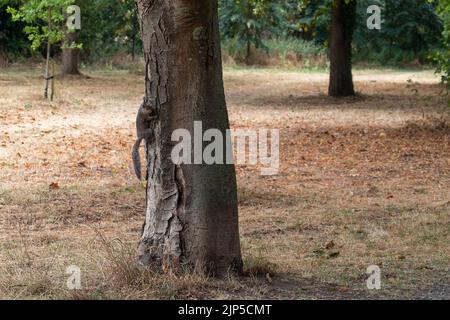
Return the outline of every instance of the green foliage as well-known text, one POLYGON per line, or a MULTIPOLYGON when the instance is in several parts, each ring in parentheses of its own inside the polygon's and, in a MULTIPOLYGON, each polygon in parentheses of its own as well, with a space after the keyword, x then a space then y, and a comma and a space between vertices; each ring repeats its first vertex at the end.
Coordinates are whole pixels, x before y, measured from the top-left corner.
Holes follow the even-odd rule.
MULTIPOLYGON (((440 19, 436 13, 435 6, 428 0, 358 0, 356 22, 353 35, 353 44, 354 52, 353 56, 356 61, 373 62, 385 65, 400 65, 417 60, 421 63, 428 63, 430 53, 442 44, 441 32, 442 28, 440 19), (369 30, 366 24, 368 16, 366 10, 371 5, 377 5, 382 9, 382 30, 369 30)), ((332 0, 304 0, 300 6, 302 17, 300 21, 304 30, 308 30, 311 39, 326 46, 329 38, 330 16, 329 11, 332 0)))
POLYGON ((81 9, 82 13, 82 29, 80 33, 80 40, 84 46, 84 59, 92 62, 102 60, 106 60, 119 51, 125 49, 130 52, 132 49, 133 38, 134 40, 136 53, 143 49, 140 37, 140 30, 135 8, 134 0, 78 0, 77 2, 81 9))
POLYGON ((6 11, 11 14, 13 21, 21 21, 26 25, 23 30, 31 42, 31 46, 34 51, 40 48, 42 43, 49 42, 53 44, 61 41, 64 37, 64 26, 65 18, 64 14, 67 7, 75 2, 73 0, 23 0, 19 8, 9 6, 6 11), (49 8, 51 11, 51 21, 53 26, 49 31, 48 22, 48 14, 49 8))
POLYGON ((299 19, 300 27, 303 31, 307 32, 311 35, 311 39, 318 44, 322 44, 327 46, 328 42, 330 25, 331 25, 331 19, 330 15, 331 1, 329 0, 320 0, 314 1, 310 0, 302 1, 299 8, 301 13, 301 18, 299 19))
POLYGON ((21 31, 26 25, 22 23, 12 22, 10 14, 6 12, 7 7, 10 6, 17 8, 21 5, 19 0, 0 0, 0 51, 4 51, 16 55, 29 56, 29 50, 27 50, 27 46, 28 42, 26 35, 21 31))
MULTIPOLYGON (((265 40, 266 49, 260 50, 263 57, 261 58, 267 57, 276 58, 276 61, 281 65, 289 65, 293 56, 300 62, 304 68, 309 68, 326 67, 326 51, 324 47, 316 44, 314 42, 292 37, 281 37, 277 38, 269 38, 265 40)), ((222 44, 222 48, 225 54, 230 56, 236 61, 244 61, 246 57, 245 48, 239 47, 236 38, 224 40, 222 44)))
POLYGON ((437 8, 437 12, 442 20, 443 24, 443 48, 435 54, 435 60, 438 65, 437 72, 442 74, 442 81, 447 84, 447 87, 450 88, 450 0, 440 0, 437 8))
POLYGON ((405 1, 389 0, 359 0, 358 11, 357 25, 354 36, 354 43, 356 60, 376 62, 384 64, 397 65, 401 65, 416 60, 423 64, 428 62, 430 53, 441 44, 441 37, 440 35, 442 26, 439 17, 436 15, 434 5, 430 4, 428 0, 409 0, 405 1), (368 6, 373 4, 378 5, 382 11, 382 26, 381 30, 369 30, 366 26, 367 15, 366 10, 368 6))
POLYGON ((134 0, 26 0, 0 0, 0 26, 5 28, 0 29, 0 40, 5 39, 7 45, 0 45, 5 49, 14 53, 27 52, 27 38, 31 43, 32 50, 38 50, 48 41, 58 45, 63 42, 65 29, 65 13, 68 6, 73 3, 81 7, 82 30, 78 32, 79 40, 76 44, 63 44, 67 46, 80 48, 83 43, 82 60, 91 62, 108 59, 118 51, 139 52, 142 48, 141 40, 139 34, 140 30, 135 8, 134 0), (49 33, 47 17, 49 7, 52 8, 52 29, 49 33))
POLYGON ((284 14, 283 7, 279 2, 268 0, 219 0, 219 7, 220 25, 222 36, 226 39, 236 38, 239 47, 246 47, 248 50, 252 44, 257 48, 267 48, 264 43, 263 39, 275 33, 279 27, 283 24, 283 18, 284 14))
POLYGON ((286 38, 268 39, 267 42, 267 46, 271 52, 275 52, 285 57, 288 53, 294 53, 299 56, 305 58, 311 58, 326 54, 326 50, 321 46, 315 45, 313 42, 291 37, 286 38))

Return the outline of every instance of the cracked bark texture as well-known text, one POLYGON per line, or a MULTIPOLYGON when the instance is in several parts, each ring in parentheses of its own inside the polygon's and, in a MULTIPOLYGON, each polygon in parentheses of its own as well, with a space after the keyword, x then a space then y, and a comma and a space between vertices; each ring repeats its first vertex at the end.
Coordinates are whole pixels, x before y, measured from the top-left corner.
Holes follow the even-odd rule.
POLYGON ((158 117, 151 125, 155 130, 155 139, 147 146, 148 176, 146 207, 146 219, 138 252, 140 261, 146 265, 167 263, 190 266, 215 275, 224 275, 230 271, 241 272, 242 264, 239 237, 235 165, 175 165, 171 159, 171 150, 177 142, 171 142, 172 132, 177 129, 187 129, 194 138, 194 121, 202 121, 204 130, 212 128, 218 129, 224 134, 229 125, 224 93, 216 0, 136 0, 143 40, 146 69, 145 84, 146 100, 156 108, 158 117))

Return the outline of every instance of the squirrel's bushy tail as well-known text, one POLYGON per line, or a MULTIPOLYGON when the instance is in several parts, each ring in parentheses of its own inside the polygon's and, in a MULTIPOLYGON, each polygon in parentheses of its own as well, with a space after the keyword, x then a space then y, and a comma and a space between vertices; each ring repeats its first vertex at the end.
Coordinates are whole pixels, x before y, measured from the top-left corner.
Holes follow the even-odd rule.
POLYGON ((141 180, 142 180, 141 168, 141 164, 139 150, 140 145, 142 141, 142 139, 138 139, 135 143, 132 149, 132 157, 135 173, 138 179, 141 180))

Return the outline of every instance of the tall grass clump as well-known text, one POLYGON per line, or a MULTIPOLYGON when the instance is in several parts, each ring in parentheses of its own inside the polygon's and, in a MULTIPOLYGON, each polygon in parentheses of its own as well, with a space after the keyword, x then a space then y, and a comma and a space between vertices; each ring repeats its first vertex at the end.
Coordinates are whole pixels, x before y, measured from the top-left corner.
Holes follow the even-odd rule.
POLYGON ((273 66, 285 66, 313 68, 318 67, 326 67, 327 61, 326 49, 322 46, 318 45, 313 42, 295 38, 270 38, 264 40, 264 47, 258 48, 252 47, 250 57, 248 57, 247 47, 241 45, 237 39, 228 39, 223 41, 222 46, 224 54, 224 59, 226 63, 230 61, 239 64, 250 63, 254 65, 273 66))

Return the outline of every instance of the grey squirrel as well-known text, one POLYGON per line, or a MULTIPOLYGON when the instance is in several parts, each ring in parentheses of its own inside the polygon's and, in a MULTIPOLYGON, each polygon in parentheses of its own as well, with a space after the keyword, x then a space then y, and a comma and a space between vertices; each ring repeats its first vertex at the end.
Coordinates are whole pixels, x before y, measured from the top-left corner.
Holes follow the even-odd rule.
POLYGON ((132 157, 135 173, 138 179, 142 181, 141 164, 139 150, 142 140, 146 140, 148 142, 153 135, 154 137, 154 130, 150 126, 151 121, 156 118, 156 112, 155 108, 150 105, 145 98, 144 101, 139 108, 136 121, 137 139, 132 149, 132 157))

